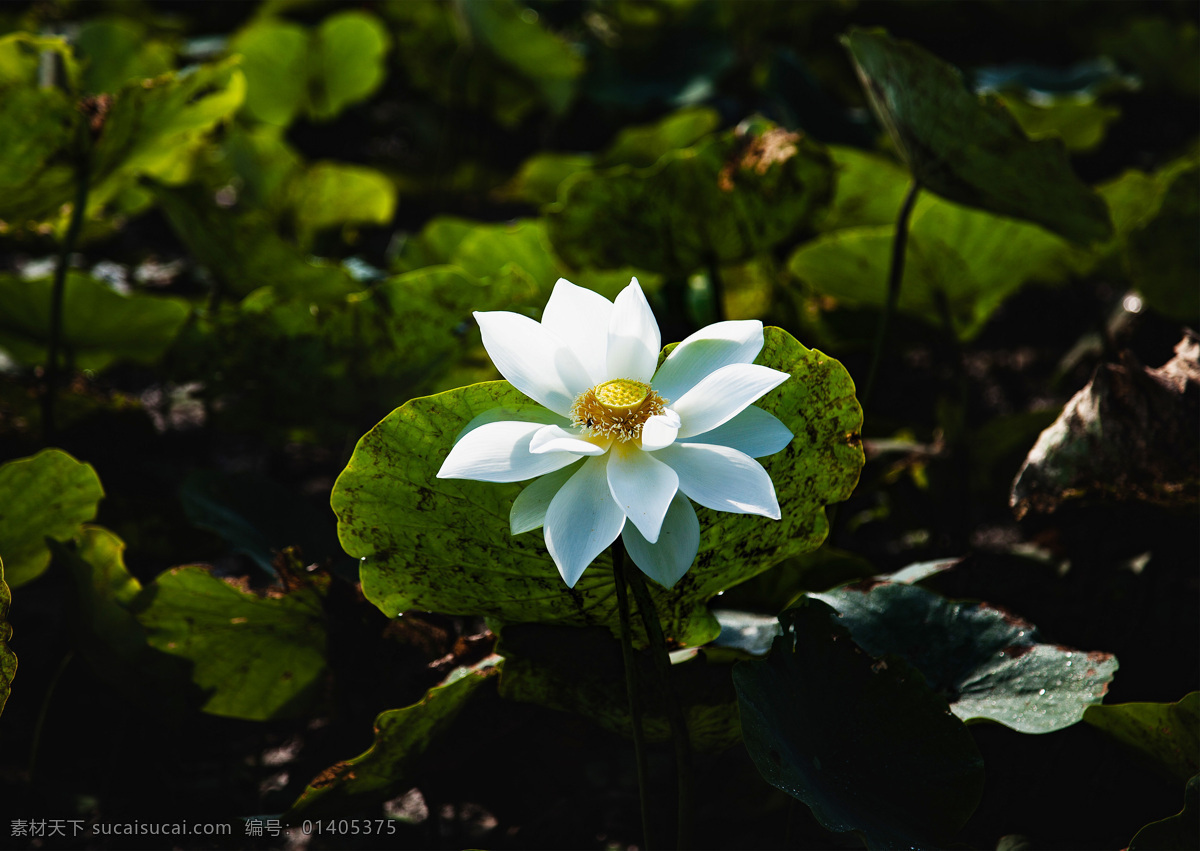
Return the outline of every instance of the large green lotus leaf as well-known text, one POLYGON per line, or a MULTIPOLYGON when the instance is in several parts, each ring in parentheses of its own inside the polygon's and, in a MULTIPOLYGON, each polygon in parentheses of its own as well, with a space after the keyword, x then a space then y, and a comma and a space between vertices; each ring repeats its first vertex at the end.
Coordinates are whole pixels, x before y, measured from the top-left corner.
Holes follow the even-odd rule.
POLYGON ((282 296, 298 298, 317 303, 341 300, 361 287, 341 267, 310 262, 278 234, 268 216, 260 210, 232 211, 219 207, 208 194, 196 187, 168 187, 160 184, 155 186, 155 194, 176 234, 196 258, 215 273, 229 291, 239 296, 244 296, 261 287, 271 287, 282 296))
POLYGON ((230 52, 240 55, 248 84, 242 110, 256 120, 282 126, 289 125, 305 103, 307 97, 310 39, 308 31, 299 24, 269 19, 257 19, 230 39, 230 52))
POLYGON ((1200 166, 1194 164, 1172 175, 1154 218, 1129 233, 1126 254, 1131 277, 1150 305, 1164 314, 1178 320, 1195 322, 1200 315, 1200 299, 1196 285, 1200 278, 1200 256, 1195 249, 1195 236, 1200 230, 1200 166))
POLYGON ((358 756, 331 766, 311 781, 286 814, 285 819, 296 825, 301 819, 339 816, 349 812, 364 813, 413 787, 418 781, 423 757, 439 736, 445 733, 476 692, 500 672, 499 657, 491 656, 474 666, 457 668, 440 684, 430 689, 418 703, 381 713, 375 720, 375 741, 369 749, 358 756))
MULTIPOLYGON (((1036 226, 960 206, 928 195, 917 201, 908 238, 906 264, 897 306, 900 311, 944 328, 942 298, 958 338, 968 340, 978 333, 998 306, 1017 289, 1030 282, 1057 283, 1069 277, 1078 267, 1078 252, 1067 242, 1036 226)), ((803 244, 789 259, 789 271, 817 291, 853 305, 884 306, 886 299, 894 225, 843 228, 803 244)))
POLYGON ((391 222, 396 204, 396 189, 392 182, 383 174, 375 170, 359 166, 330 162, 319 162, 294 177, 289 187, 298 238, 302 245, 310 245, 314 233, 320 229, 347 224, 387 225, 391 222))
POLYGON ((692 147, 670 152, 649 168, 638 169, 628 166, 577 175, 562 185, 558 202, 546 208, 548 231, 557 253, 571 266, 608 268, 635 266, 677 276, 713 264, 737 263, 798 236, 814 222, 833 196, 834 168, 825 149, 807 137, 759 120, 714 136, 692 147))
POLYGON ((920 186, 958 203, 1037 223, 1073 241, 1084 245, 1109 238, 1113 230, 1103 201, 1072 172, 1061 139, 1030 140, 995 95, 978 98, 966 88, 958 70, 912 43, 890 38, 884 31, 853 29, 842 39, 853 59, 874 113, 888 132, 920 186))
POLYGON ((310 70, 309 84, 310 114, 316 119, 330 119, 350 105, 366 99, 378 88, 386 74, 384 61, 391 42, 386 29, 374 15, 358 10, 346 10, 334 14, 325 19, 317 29, 313 55, 308 58, 310 70))
POLYGON ((585 69, 584 58, 565 41, 540 26, 536 17, 523 14, 525 7, 514 0, 462 0, 460 7, 472 32, 492 54, 535 86, 544 102, 557 114, 565 112, 574 97, 576 82, 585 69))
POLYGON ((1093 706, 1087 709, 1083 719, 1124 744, 1140 751, 1183 781, 1200 771, 1200 692, 1192 692, 1176 703, 1131 703, 1093 706))
POLYGON ((181 183, 189 176, 195 149, 204 142, 206 134, 220 122, 231 117, 241 104, 245 93, 245 78, 235 58, 145 80, 128 83, 115 95, 91 154, 93 191, 88 207, 93 208, 113 196, 122 186, 144 175, 168 183, 181 183))
MULTIPOLYGON (((489 382, 411 401, 388 416, 360 440, 349 463, 335 485, 331 499, 343 548, 361 561, 364 594, 391 618, 409 608, 488 616, 503 622, 531 622, 618 627, 615 600, 607 557, 601 557, 572 590, 565 587, 545 549, 540 531, 511 536, 508 515, 521 486, 435 478, 458 433, 475 417, 503 407, 512 419, 535 421, 546 412, 506 382, 489 382)), ((761 461, 774 483, 783 514, 781 522, 697 508, 702 531, 697 561, 672 590, 651 587, 666 633, 682 644, 703 644, 720 631, 705 603, 719 592, 762 571, 786 557, 815 549, 827 534, 823 505, 846 499, 856 483, 864 459, 858 437, 862 417, 852 381, 840 363, 802 345, 781 329, 767 328, 765 347, 756 361, 791 373, 791 379, 758 401, 758 406, 780 418, 796 436, 786 449, 761 461)))
POLYGON ((3 559, 0 559, 0 713, 1 715, 11 692, 11 686, 17 670, 17 658, 9 646, 9 641, 12 635, 12 629, 7 619, 8 612, 11 602, 11 593, 5 579, 3 559))
MULTIPOLYGON (((183 299, 142 294, 121 295, 86 273, 72 271, 67 274, 64 290, 60 343, 69 361, 77 368, 99 370, 118 360, 150 362, 159 357, 175 338, 191 312, 190 304, 183 299)), ((45 364, 50 336, 50 313, 53 282, 49 279, 25 281, 15 277, 0 275, 0 300, 6 307, 0 315, 0 347, 8 351, 16 360, 30 364, 45 364)))
POLYGON ((73 150, 77 140, 77 127, 81 117, 69 95, 59 87, 43 87, 38 84, 39 54, 52 52, 62 58, 69 80, 78 78, 78 66, 68 45, 61 39, 41 38, 25 33, 11 33, 0 38, 0 148, 5 154, 0 160, 0 219, 16 225, 45 218, 74 196, 73 150))
POLYGON ((142 80, 170 72, 175 68, 175 52, 163 41, 147 38, 145 26, 128 17, 113 17, 92 18, 81 24, 75 42, 82 64, 81 90, 89 93, 116 92, 130 79, 142 80))
POLYGON ((861 226, 894 226, 912 179, 906 170, 892 160, 880 155, 842 146, 830 146, 829 151, 837 172, 836 190, 832 205, 819 224, 820 231, 826 232, 861 226))
POLYGON ((104 492, 94 468, 57 449, 46 449, 31 457, 12 461, 0 466, 0 558, 4 559, 7 581, 11 587, 19 587, 40 575, 50 564, 50 552, 45 538, 63 541, 79 535, 81 525, 95 516, 98 503, 104 492))
POLYGON ((1197 841, 1197 820, 1200 815, 1200 773, 1188 779, 1184 792, 1184 802, 1182 810, 1177 814, 1145 826, 1134 836, 1127 847, 1126 851, 1186 851, 1200 847, 1197 841))
POLYGON ((1088 707, 1101 701, 1118 666, 1115 656, 1100 652, 1084 652, 1042 642, 1034 626, 987 604, 956 603, 917 586, 887 582, 868 582, 810 596, 834 607, 859 646, 876 657, 897 654, 922 673, 929 686, 947 700, 953 713, 966 722, 992 720, 1024 733, 1047 733, 1067 727, 1081 720, 1088 707))
POLYGON ((307 585, 288 592, 262 596, 217 577, 204 565, 172 568, 142 590, 132 605, 152 647, 193 662, 193 682, 212 691, 202 709, 212 714, 255 720, 297 716, 311 710, 326 672, 326 627, 321 593, 307 585))
MULTIPOLYGON (((503 628, 496 651, 505 659, 499 691, 502 698, 537 704, 585 716, 606 729, 627 737, 632 735, 621 645, 608 629, 600 627, 581 628, 540 624, 511 624, 503 628)), ((701 655, 671 666, 671 690, 686 720, 691 747, 699 751, 721 751, 738 743, 741 739, 736 700, 728 664, 712 664, 701 655)), ((637 652, 637 674, 643 699, 643 729, 647 740, 664 742, 672 739, 667 710, 649 648, 637 652)))
POLYGON ((869 848, 928 848, 950 836, 964 824, 982 797, 984 778, 982 758, 967 728, 947 710, 946 702, 926 685, 919 674, 899 657, 877 660, 859 650, 828 605, 807 599, 779 617, 785 629, 765 661, 742 661, 733 666, 744 738, 755 765, 766 781, 804 802, 825 828, 840 832, 855 831, 865 838, 869 848))

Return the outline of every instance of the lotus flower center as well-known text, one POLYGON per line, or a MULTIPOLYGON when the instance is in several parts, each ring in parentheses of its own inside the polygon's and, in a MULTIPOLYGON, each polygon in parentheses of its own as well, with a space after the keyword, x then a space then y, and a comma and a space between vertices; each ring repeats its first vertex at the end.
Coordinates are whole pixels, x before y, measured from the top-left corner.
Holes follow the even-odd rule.
POLYGON ((585 434, 607 437, 620 441, 628 441, 640 438, 644 423, 651 416, 664 413, 668 402, 658 395, 648 384, 630 379, 613 379, 592 387, 576 399, 571 409, 572 425, 582 428, 585 434))

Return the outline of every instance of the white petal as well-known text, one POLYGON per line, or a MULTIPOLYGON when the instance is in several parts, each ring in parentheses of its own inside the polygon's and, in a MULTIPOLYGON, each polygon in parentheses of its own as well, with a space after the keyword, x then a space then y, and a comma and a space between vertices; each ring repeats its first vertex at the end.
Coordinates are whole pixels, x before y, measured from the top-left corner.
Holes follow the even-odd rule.
POLYGON ((783 450, 795 436, 778 418, 760 408, 751 405, 723 424, 709 431, 680 441, 686 443, 701 443, 728 446, 754 458, 761 458, 783 450))
POLYGON ((759 463, 743 453, 729 447, 703 444, 684 444, 678 442, 656 453, 656 457, 671 466, 679 476, 679 489, 694 501, 711 509, 733 513, 758 514, 774 519, 780 519, 781 514, 771 478, 759 463))
POLYGON ((663 520, 672 499, 678 490, 678 477, 674 470, 651 455, 629 444, 613 448, 607 468, 610 491, 617 504, 650 543, 657 541, 663 520))
POLYGON ((524 488, 514 501, 510 514, 510 534, 516 535, 542 527, 550 502, 567 480, 576 473, 579 467, 572 465, 539 477, 524 488))
POLYGON ((542 325, 571 350, 589 374, 591 386, 608 379, 606 357, 610 319, 614 304, 599 294, 560 278, 556 283, 542 316, 542 325))
POLYGON ((453 447, 437 474, 437 478, 464 479, 493 482, 513 482, 526 480, 561 468, 578 459, 577 455, 565 452, 533 454, 528 450, 533 434, 546 426, 540 423, 512 422, 497 422, 483 425, 462 436, 453 447))
POLYGON ((661 345, 660 331, 649 305, 635 277, 631 282, 617 297, 610 320, 607 348, 607 364, 606 377, 610 379, 625 378, 649 383, 654 373, 661 345))
POLYGON ((481 329, 484 346, 499 372, 520 391, 556 413, 567 416, 576 397, 591 386, 589 373, 579 362, 574 353, 539 323, 522 315, 504 311, 473 313, 481 329))
POLYGON ((625 514, 613 500, 608 487, 606 468, 609 455, 587 458, 582 466, 554 496, 545 516, 544 529, 546 545, 568 587, 573 587, 589 564, 616 539, 625 524, 625 514))
POLYGON ((676 412, 669 408, 662 414, 649 417, 643 425, 641 440, 641 448, 646 451, 655 451, 673 443, 681 425, 681 419, 676 412))
POLYGON ((574 432, 556 425, 546 425, 535 433, 530 443, 530 451, 535 454, 554 452, 567 452, 577 455, 599 455, 605 453, 612 441, 595 441, 587 439, 574 432))
POLYGON ((627 524, 622 534, 623 543, 631 559, 646 575, 666 588, 672 587, 687 571, 695 560, 700 538, 700 526, 694 509, 684 493, 677 493, 668 510, 657 542, 652 544, 645 539, 633 524, 627 524))
POLYGON ((718 322, 701 329, 682 341, 671 353, 655 375, 652 383, 655 390, 667 400, 677 400, 707 375, 724 366, 735 363, 752 363, 764 345, 763 324, 756 319, 718 322))
POLYGON ((752 364, 730 364, 719 369, 705 377, 680 398, 674 401, 671 406, 680 416, 683 424, 679 433, 681 439, 709 431, 726 422, 764 394, 788 379, 788 374, 764 366, 752 364))

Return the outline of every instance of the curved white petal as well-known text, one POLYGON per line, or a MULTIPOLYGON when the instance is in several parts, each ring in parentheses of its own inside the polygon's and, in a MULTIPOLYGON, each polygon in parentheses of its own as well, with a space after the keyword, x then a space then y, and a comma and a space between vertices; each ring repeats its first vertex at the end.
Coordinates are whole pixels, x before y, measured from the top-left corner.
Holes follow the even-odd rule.
POLYGON ((578 459, 577 455, 565 452, 533 454, 529 451, 529 444, 535 433, 546 426, 540 423, 512 422, 496 422, 483 425, 463 435, 453 447, 437 474, 437 478, 467 479, 492 482, 513 482, 526 480, 561 468, 578 459))
POLYGON ((655 374, 652 384, 655 390, 665 398, 672 401, 677 400, 707 375, 724 366, 735 363, 752 363, 764 345, 763 324, 757 320, 734 320, 720 322, 704 327, 688 337, 675 348, 655 374))
POLYGON ((660 331, 649 305, 637 281, 634 277, 630 284, 617 296, 611 316, 608 334, 606 379, 626 378, 649 383, 654 373, 661 345, 660 331))
POLYGON ((586 568, 620 533, 625 523, 625 514, 612 498, 608 486, 606 469, 609 455, 587 458, 578 471, 559 490, 551 501, 545 517, 544 532, 546 545, 568 587, 574 586, 586 568))
POLYGON ((631 559, 646 575, 666 588, 672 587, 687 571, 695 560, 700 538, 700 527, 696 513, 687 497, 680 491, 673 499, 664 519, 657 543, 651 543, 644 538, 634 524, 627 524, 622 534, 622 540, 631 559))
POLYGON ((589 373, 579 362, 574 353, 538 322, 519 314, 504 311, 474 312, 481 331, 484 346, 499 372, 519 390, 556 413, 567 416, 576 397, 591 386, 589 373))
POLYGON ((577 455, 600 455, 607 451, 612 441, 595 441, 585 438, 574 432, 556 425, 546 425, 539 429, 533 436, 530 443, 530 453, 541 454, 553 452, 567 452, 577 455))
POLYGON ((683 421, 678 437, 685 438, 709 431, 726 422, 764 394, 788 379, 788 374, 764 366, 752 364, 731 364, 720 368, 704 378, 671 405, 683 421))
POLYGON ((510 514, 510 534, 516 535, 542 527, 550 503, 559 490, 578 470, 577 466, 572 465, 539 477, 524 488, 514 501, 510 514))
POLYGON ((671 466, 678 475, 680 490, 694 501, 706 507, 731 513, 758 514, 774 519, 780 519, 781 513, 771 478, 759 463, 743 453, 725 446, 676 443, 656 453, 656 457, 671 466))
POLYGON ((573 284, 562 277, 556 283, 542 316, 542 326, 570 349, 588 373, 591 386, 608 379, 606 357, 610 320, 614 304, 596 292, 573 284))
POLYGON ((646 451, 655 451, 673 443, 681 425, 681 419, 676 412, 669 408, 663 414, 651 416, 644 422, 641 438, 641 448, 646 451))
POLYGON ((783 450, 795 436, 778 418, 758 407, 751 405, 721 425, 707 432, 683 439, 682 443, 698 443, 728 446, 754 458, 761 458, 783 450))
POLYGON ((658 540, 663 519, 672 500, 678 489, 678 477, 674 470, 649 454, 629 445, 614 447, 607 468, 608 485, 615 502, 647 540, 652 543, 658 540))

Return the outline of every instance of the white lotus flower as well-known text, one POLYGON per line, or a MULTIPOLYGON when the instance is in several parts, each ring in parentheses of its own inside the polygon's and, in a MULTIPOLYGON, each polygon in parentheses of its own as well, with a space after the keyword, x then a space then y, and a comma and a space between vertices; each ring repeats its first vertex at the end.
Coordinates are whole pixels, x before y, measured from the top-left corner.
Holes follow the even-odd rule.
POLYGON ((543 527, 546 546, 567 586, 573 587, 587 566, 621 534, 628 555, 646 575, 669 588, 691 567, 699 547, 700 525, 689 499, 714 510, 781 518, 772 480, 756 459, 782 450, 794 436, 776 417, 750 404, 789 378, 788 374, 752 363, 765 342, 760 321, 724 321, 703 328, 679 344, 656 372, 661 340, 658 326, 636 278, 612 301, 560 278, 539 322, 512 312, 475 312, 485 347, 499 371, 515 387, 548 409, 544 422, 490 421, 477 425, 458 438, 437 476, 501 483, 535 479, 515 500, 509 520, 512 535, 543 527))

